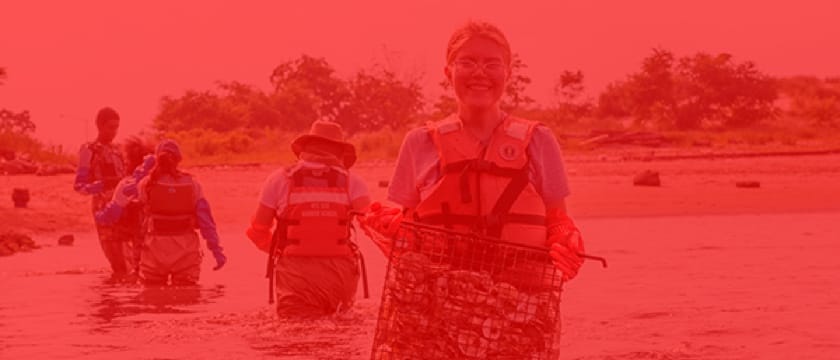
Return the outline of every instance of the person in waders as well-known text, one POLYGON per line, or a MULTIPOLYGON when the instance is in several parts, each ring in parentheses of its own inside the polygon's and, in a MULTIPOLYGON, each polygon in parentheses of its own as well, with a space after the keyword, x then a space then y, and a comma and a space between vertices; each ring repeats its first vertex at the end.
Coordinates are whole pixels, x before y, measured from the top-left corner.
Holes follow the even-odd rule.
POLYGON ((270 302, 276 297, 277 314, 282 317, 307 318, 324 316, 347 311, 354 304, 360 273, 360 258, 357 248, 351 240, 351 224, 353 211, 364 211, 370 202, 367 186, 361 178, 347 171, 357 159, 354 146, 344 141, 342 128, 334 122, 314 121, 309 133, 296 138, 290 146, 299 160, 295 165, 276 171, 267 178, 261 193, 258 207, 246 234, 259 249, 269 253, 268 275, 271 286, 275 286, 274 295, 270 294, 270 302), (271 228, 276 219, 277 225, 272 235, 271 228))
MULTIPOLYGON (((119 129, 120 119, 119 115, 113 108, 105 107, 98 111, 95 121, 98 133, 96 140, 82 145, 79 151, 79 160, 73 188, 77 193, 92 196, 92 210, 94 214, 98 211, 102 210, 112 197, 117 184, 126 174, 126 170, 122 156, 117 146, 112 143, 119 129)), ((110 264, 112 272, 110 277, 106 282, 112 283, 122 281, 129 277, 136 265, 133 261, 130 239, 122 237, 113 225, 96 224, 96 228, 98 237, 102 250, 110 264)))
POLYGON ((125 282, 132 282, 136 281, 138 269, 143 233, 143 224, 142 207, 138 199, 138 184, 151 170, 155 163, 153 147, 138 137, 130 137, 123 145, 125 156, 129 169, 134 169, 132 173, 121 180, 117 185, 109 202, 99 210, 95 212, 95 221, 98 226, 112 226, 116 235, 131 245, 131 262, 134 266, 125 282))
POLYGON ((145 285, 192 285, 198 282, 203 254, 201 250, 199 236, 194 229, 198 228, 216 262, 215 270, 222 268, 228 260, 224 254, 211 212, 209 203, 204 196, 200 185, 194 176, 180 171, 178 165, 182 159, 181 150, 174 140, 163 140, 157 147, 155 154, 155 164, 148 176, 142 179, 138 185, 138 198, 144 209, 145 227, 140 259, 140 277, 145 285))

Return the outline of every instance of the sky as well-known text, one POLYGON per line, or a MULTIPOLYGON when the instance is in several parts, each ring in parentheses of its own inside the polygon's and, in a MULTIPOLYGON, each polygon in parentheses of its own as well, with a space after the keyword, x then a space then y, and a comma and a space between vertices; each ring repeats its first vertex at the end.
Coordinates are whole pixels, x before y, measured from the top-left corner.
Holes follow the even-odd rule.
POLYGON ((361 0, 357 1, 225 1, 203 0, 123 2, 84 0, 68 2, 36 0, 5 0, 0 6, 0 64, 9 75, 0 89, 0 107, 15 111, 29 110, 37 127, 36 136, 45 142, 74 148, 95 136, 93 120, 99 107, 113 106, 122 116, 121 137, 149 128, 162 96, 179 96, 189 89, 210 90, 216 81, 238 81, 267 89, 269 75, 275 66, 304 54, 326 58, 343 77, 377 61, 406 76, 422 75, 427 95, 436 96, 442 75, 446 43, 453 29, 471 19, 491 21, 505 32, 513 48, 529 67, 526 73, 534 80, 527 93, 541 102, 551 101, 553 84, 563 70, 583 70, 589 95, 595 95, 608 84, 638 69, 641 60, 655 48, 663 48, 683 57, 697 52, 732 53, 737 61, 753 60, 761 71, 780 76, 805 74, 824 77, 840 75, 840 21, 840 2, 828 0, 771 1, 763 0, 672 0, 438 1, 361 0))

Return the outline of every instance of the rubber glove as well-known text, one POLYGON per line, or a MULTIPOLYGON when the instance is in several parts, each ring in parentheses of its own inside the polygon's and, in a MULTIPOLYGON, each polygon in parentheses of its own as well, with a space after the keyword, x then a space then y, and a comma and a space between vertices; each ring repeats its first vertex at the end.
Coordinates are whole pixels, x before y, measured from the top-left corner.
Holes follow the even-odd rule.
POLYGON ((574 278, 577 274, 584 261, 581 255, 585 253, 582 237, 579 230, 572 220, 565 212, 558 209, 553 209, 547 214, 546 218, 548 233, 546 244, 549 246, 549 253, 553 260, 555 267, 562 272, 562 277, 564 281, 568 281, 574 278))

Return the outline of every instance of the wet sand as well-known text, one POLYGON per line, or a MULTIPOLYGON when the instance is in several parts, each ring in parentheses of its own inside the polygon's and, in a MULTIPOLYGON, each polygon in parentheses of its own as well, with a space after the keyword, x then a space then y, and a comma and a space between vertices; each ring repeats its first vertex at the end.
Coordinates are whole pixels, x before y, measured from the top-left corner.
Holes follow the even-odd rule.
MULTIPOLYGON (((834 254, 840 253, 840 215, 839 156, 652 162, 603 162, 569 158, 568 165, 573 193, 568 204, 584 233, 588 252, 609 258, 608 270, 588 262, 577 279, 566 285, 563 301, 562 359, 836 359, 840 354, 840 335, 832 321, 840 317, 840 265, 834 254), (632 187, 631 176, 647 167, 661 172, 662 188, 632 187), (733 182, 743 180, 762 181, 759 189, 736 189, 733 182)), ((205 259, 200 288, 179 290, 103 285, 107 266, 93 234, 87 200, 69 190, 72 177, 0 177, 0 193, 11 194, 11 188, 27 184, 34 195, 29 209, 10 209, 10 201, 0 208, 4 227, 30 232, 45 248, 0 259, 0 358, 58 359, 63 358, 179 359, 276 358, 303 359, 364 359, 369 353, 386 260, 364 239, 359 239, 368 262, 372 299, 361 299, 354 313, 313 323, 278 322, 267 302, 263 257, 242 234, 255 204, 260 184, 271 168, 194 169, 211 201, 230 263, 220 272, 211 271, 210 259, 205 259), (58 234, 76 233, 75 247, 54 247, 58 234)), ((374 198, 382 198, 385 190, 376 184, 390 176, 388 165, 364 164, 355 169, 368 179, 374 198)))
MULTIPOLYGON (((603 161, 591 156, 570 156, 566 162, 572 194, 566 202, 574 218, 660 216, 685 215, 826 212, 840 211, 840 186, 836 181, 840 176, 840 153, 835 155, 662 161, 618 161, 614 157, 603 161), (633 175, 647 169, 659 171, 663 186, 653 188, 632 186, 633 175), (735 188, 736 181, 760 181, 759 189, 735 188)), ((52 232, 84 232, 93 228, 89 199, 72 191, 72 175, 44 177, 25 176, 0 176, 0 193, 10 196, 13 188, 29 188, 32 199, 27 209, 14 209, 9 197, 0 203, 0 231, 12 229, 32 234, 52 232)), ((210 167, 187 169, 199 179, 212 206, 217 222, 223 226, 243 228, 256 207, 259 192, 265 177, 281 165, 264 165, 252 167, 210 167)), ((385 199, 386 190, 378 182, 390 180, 393 164, 386 162, 358 164, 353 170, 365 178, 374 199, 385 199)))

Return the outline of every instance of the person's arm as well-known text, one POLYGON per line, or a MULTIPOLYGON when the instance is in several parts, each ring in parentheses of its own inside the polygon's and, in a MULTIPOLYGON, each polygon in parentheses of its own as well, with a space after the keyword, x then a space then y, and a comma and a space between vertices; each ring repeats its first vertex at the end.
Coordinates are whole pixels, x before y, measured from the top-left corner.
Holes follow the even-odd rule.
POLYGON ((285 175, 282 169, 270 175, 265 181, 259 197, 259 204, 251 220, 251 224, 246 231, 246 235, 255 245, 259 249, 267 253, 270 251, 272 236, 272 227, 278 211, 278 207, 282 206, 285 207, 285 197, 280 196, 287 192, 285 175))
POLYGON ((211 212, 210 204, 203 195, 199 184, 195 181, 196 191, 198 199, 196 203, 196 218, 201 235, 205 240, 208 248, 212 253, 216 261, 216 267, 212 270, 217 270, 224 266, 227 261, 227 259, 220 244, 220 239, 217 230, 216 225, 211 212))
POLYGON ((356 212, 366 212, 371 204, 371 200, 368 187, 364 180, 358 175, 351 173, 349 176, 349 189, 348 189, 352 210, 356 212))
POLYGON ((577 274, 584 261, 585 250, 581 234, 575 223, 567 213, 565 207, 565 202, 560 206, 547 209, 546 219, 547 231, 547 244, 549 247, 549 253, 553 259, 555 265, 562 273, 563 280, 567 281, 573 279, 577 274))
POLYGON ((144 158, 144 162, 135 169, 131 177, 127 177, 121 180, 116 187, 111 201, 95 213, 94 216, 96 223, 102 225, 112 225, 119 220, 125 207, 132 201, 138 198, 138 183, 147 176, 154 164, 154 156, 149 155, 144 158))
POLYGON ((360 220, 360 227, 383 253, 386 257, 390 254, 393 241, 396 236, 406 210, 410 206, 415 206, 421 200, 417 186, 417 177, 415 151, 422 151, 428 148, 434 149, 427 128, 418 128, 409 132, 405 137, 399 151, 394 172, 389 185, 387 197, 391 202, 396 203, 399 207, 386 206, 379 202, 374 202, 364 211, 365 215, 360 220))
POLYGON ((121 217, 125 207, 131 200, 137 196, 137 186, 133 183, 133 179, 129 178, 125 178, 120 181, 115 189, 112 199, 102 208, 98 210, 94 213, 94 219, 97 224, 107 226, 115 224, 121 217))
POLYGON ((565 199, 570 193, 564 164, 559 144, 550 129, 543 126, 539 126, 535 129, 534 136, 528 149, 531 160, 531 170, 535 184, 546 205, 546 219, 547 235, 546 244, 557 268, 562 272, 563 279, 567 281, 575 277, 583 262, 584 247, 580 231, 568 213, 565 199))
POLYGON ((400 148, 392 176, 388 186, 387 197, 388 200, 402 206, 416 206, 420 201, 420 195, 418 189, 417 169, 420 164, 418 164, 420 153, 424 151, 436 151, 426 128, 419 128, 411 131, 407 134, 400 148))
POLYGON ((270 251, 272 236, 271 229, 275 218, 276 210, 263 204, 259 204, 251 223, 250 227, 246 231, 247 236, 257 247, 259 249, 267 253, 270 251))
POLYGON ((212 251, 216 249, 221 249, 219 237, 214 219, 211 210, 209 202, 204 198, 200 198, 196 204, 196 216, 200 232, 203 238, 206 240, 208 249, 212 251))
POLYGON ((73 187, 76 192, 83 195, 93 195, 101 193, 103 191, 104 185, 101 181, 92 181, 91 165, 93 154, 91 147, 87 144, 84 144, 79 151, 79 163, 77 167, 76 174, 73 187))
POLYGON ((563 155, 559 144, 551 129, 539 124, 534 130, 533 136, 528 148, 530 178, 533 182, 537 191, 543 199, 547 208, 565 208, 565 199, 570 193, 563 155))

